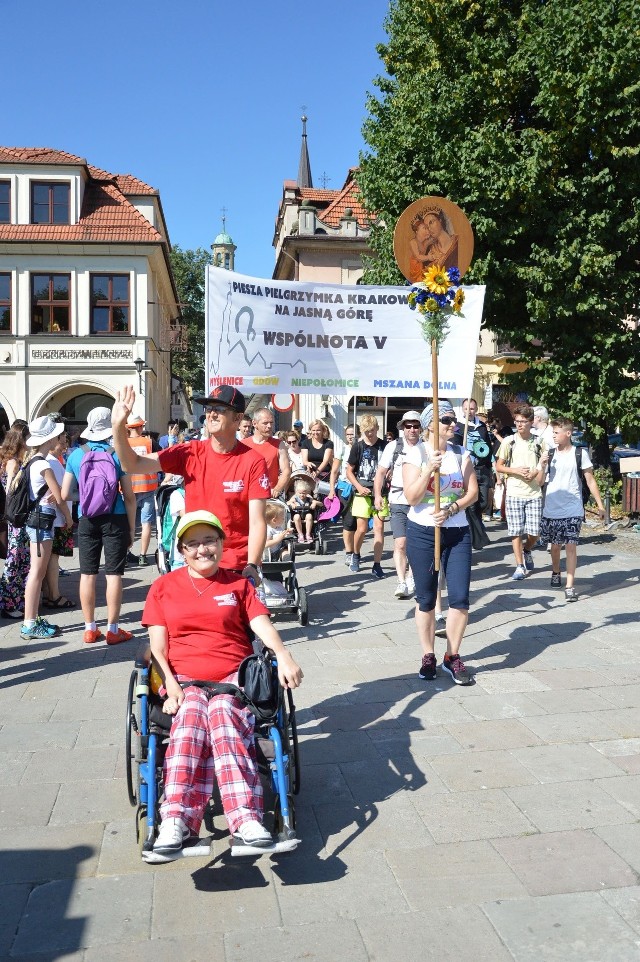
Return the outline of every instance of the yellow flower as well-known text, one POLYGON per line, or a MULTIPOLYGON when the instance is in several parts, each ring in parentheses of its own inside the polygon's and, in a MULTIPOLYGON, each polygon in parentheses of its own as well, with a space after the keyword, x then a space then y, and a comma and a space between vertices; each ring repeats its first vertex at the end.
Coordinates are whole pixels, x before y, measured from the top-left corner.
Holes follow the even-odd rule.
POLYGON ((427 311, 432 313, 438 311, 439 307, 438 302, 433 298, 428 298, 425 304, 427 311))
POLYGON ((434 294, 445 294, 451 285, 449 277, 445 268, 437 265, 432 265, 424 272, 424 281, 428 290, 434 294))
POLYGON ((453 302, 453 310, 456 312, 460 311, 465 299, 464 291, 460 288, 458 288, 455 294, 453 302))

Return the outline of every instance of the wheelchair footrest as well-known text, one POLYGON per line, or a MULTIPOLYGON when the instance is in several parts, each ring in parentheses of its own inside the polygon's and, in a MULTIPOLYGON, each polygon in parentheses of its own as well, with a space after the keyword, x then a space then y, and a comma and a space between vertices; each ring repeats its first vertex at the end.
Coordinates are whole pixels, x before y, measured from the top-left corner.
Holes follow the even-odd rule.
POLYGON ((178 852, 172 853, 168 856, 153 852, 153 850, 147 851, 143 851, 142 856, 143 860, 150 864, 159 864, 183 858, 192 857, 210 857, 211 851, 212 837, 208 836, 203 838, 189 838, 183 845, 182 849, 178 852))
POLYGON ((234 857, 253 857, 265 855, 271 856, 292 851, 300 844, 301 840, 294 835, 286 835, 281 832, 278 836, 274 836, 273 844, 264 847, 255 845, 251 845, 244 843, 239 839, 232 838, 230 843, 231 845, 231 855, 234 857))

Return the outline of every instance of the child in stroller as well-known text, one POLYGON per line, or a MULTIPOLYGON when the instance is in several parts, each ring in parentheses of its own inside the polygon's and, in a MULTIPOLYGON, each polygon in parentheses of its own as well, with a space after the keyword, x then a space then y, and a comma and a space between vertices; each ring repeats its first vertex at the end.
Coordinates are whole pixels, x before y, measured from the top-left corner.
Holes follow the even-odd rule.
POLYGON ((312 544, 314 540, 312 533, 313 529, 315 511, 321 507, 321 502, 314 497, 316 482, 307 472, 294 472, 290 478, 293 485, 293 494, 287 502, 292 514, 292 518, 298 538, 298 544, 312 544))
POLYGON ((288 515, 287 506, 279 500, 272 499, 267 502, 265 509, 265 516, 267 528, 267 535, 265 545, 264 561, 289 561, 291 557, 290 544, 285 540, 293 535, 288 515))

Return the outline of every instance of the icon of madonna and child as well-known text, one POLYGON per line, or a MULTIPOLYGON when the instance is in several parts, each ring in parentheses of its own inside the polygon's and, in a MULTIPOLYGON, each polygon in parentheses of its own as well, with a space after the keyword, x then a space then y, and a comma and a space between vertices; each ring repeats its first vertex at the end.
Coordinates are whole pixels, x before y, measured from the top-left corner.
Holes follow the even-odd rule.
POLYGON ((441 207, 433 205, 420 210, 411 220, 411 228, 413 236, 409 243, 409 268, 408 279, 412 282, 422 281, 425 272, 431 265, 437 265, 445 268, 458 266, 458 237, 449 219, 441 207))

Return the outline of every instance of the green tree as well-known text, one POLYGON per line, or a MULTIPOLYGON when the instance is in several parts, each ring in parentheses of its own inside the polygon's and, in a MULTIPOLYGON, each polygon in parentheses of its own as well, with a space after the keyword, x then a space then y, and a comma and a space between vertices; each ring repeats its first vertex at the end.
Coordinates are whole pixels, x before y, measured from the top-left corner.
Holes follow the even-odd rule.
POLYGON ((185 385, 195 392, 203 392, 205 383, 204 370, 205 329, 205 269, 212 261, 210 252, 201 248, 194 250, 183 250, 176 244, 171 251, 170 258, 178 293, 183 321, 187 328, 187 350, 183 353, 172 353, 172 369, 173 375, 181 378, 185 385))
POLYGON ((465 281, 487 284, 484 325, 521 352, 531 368, 517 379, 533 397, 559 412, 586 419, 595 441, 618 423, 627 436, 638 432, 640 342, 636 326, 640 248, 639 149, 640 139, 640 59, 637 53, 640 18, 639 0, 393 0, 386 24, 389 41, 378 48, 387 73, 374 81, 380 94, 370 97, 363 135, 370 148, 362 157, 358 180, 365 204, 379 215, 371 237, 375 256, 364 278, 371 283, 401 283, 392 254, 392 229, 401 211, 418 196, 445 195, 459 204, 469 216, 475 232, 475 259, 465 281))

